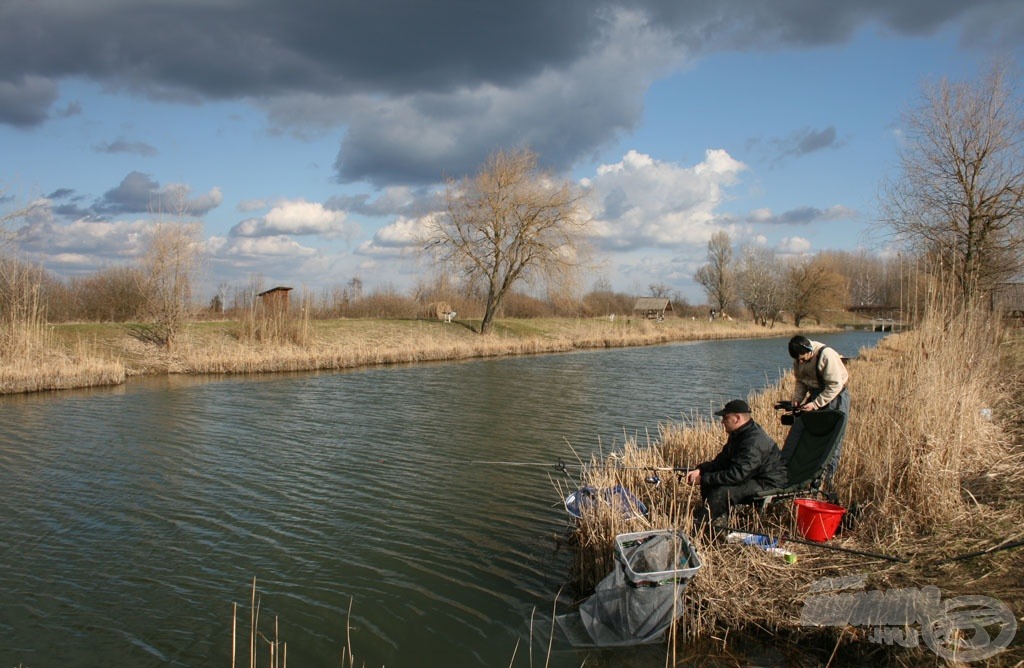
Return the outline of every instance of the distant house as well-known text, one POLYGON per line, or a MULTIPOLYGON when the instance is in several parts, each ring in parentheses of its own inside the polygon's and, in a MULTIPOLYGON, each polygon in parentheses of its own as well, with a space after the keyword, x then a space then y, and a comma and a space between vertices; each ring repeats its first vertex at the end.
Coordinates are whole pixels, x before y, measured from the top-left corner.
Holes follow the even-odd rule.
POLYGON ((667 313, 674 315, 670 300, 666 298, 645 297, 643 298, 638 298, 633 308, 633 312, 639 317, 647 319, 663 319, 667 313))
POLYGON ((261 300, 265 311, 269 313, 286 313, 289 308, 289 292, 294 288, 278 286, 262 292, 257 295, 261 300))
POLYGON ((1018 326, 1024 325, 1024 283, 1018 282, 997 283, 991 294, 993 312, 1015 321, 1018 326))

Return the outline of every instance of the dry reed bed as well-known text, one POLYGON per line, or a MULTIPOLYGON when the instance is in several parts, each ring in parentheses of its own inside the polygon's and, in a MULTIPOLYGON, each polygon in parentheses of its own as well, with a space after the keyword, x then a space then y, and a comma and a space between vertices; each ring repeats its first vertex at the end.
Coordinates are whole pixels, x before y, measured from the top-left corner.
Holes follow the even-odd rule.
MULTIPOLYGON (((870 629, 818 629, 799 626, 800 610, 813 582, 825 577, 866 574, 872 590, 933 584, 948 592, 999 596, 1010 606, 1024 598, 1019 577, 1023 559, 1019 551, 939 566, 939 560, 1021 538, 1023 463, 1019 447, 1002 425, 1016 419, 1018 437, 1024 430, 1019 397, 1021 360, 1008 372, 998 344, 1002 337, 988 318, 971 315, 930 320, 914 331, 888 338, 850 363, 852 407, 837 484, 841 504, 860 509, 855 527, 840 534, 829 545, 905 559, 907 564, 792 543, 786 547, 799 555, 793 565, 755 548, 712 542, 707 535, 694 536, 704 565, 687 590, 687 608, 681 635, 689 642, 713 639, 725 649, 730 633, 760 632, 833 643, 861 640, 870 629)), ((689 529, 689 517, 700 495, 679 477, 662 473, 660 486, 645 482, 643 467, 691 466, 715 456, 726 438, 719 424, 696 416, 686 424, 663 425, 653 443, 626 442, 622 452, 585 470, 584 482, 599 487, 622 483, 644 500, 652 510, 646 527, 689 529)), ((581 596, 609 572, 614 535, 644 528, 613 515, 599 515, 579 524, 573 538, 578 547, 572 582, 581 596)), ((745 507, 734 513, 729 524, 748 530, 798 537, 791 504, 778 504, 762 517, 745 507)), ((791 395, 790 374, 777 385, 749 397, 754 417, 781 444, 785 434, 772 404, 791 395)), ((920 661, 923 649, 885 656, 886 660, 920 661)))
POLYGON ((126 372, 122 363, 86 357, 84 358, 60 358, 49 360, 35 360, 29 363, 4 363, 0 370, 0 395, 22 393, 116 385, 122 384, 126 378, 126 372))
POLYGON ((122 384, 126 379, 126 366, 119 360, 114 360, 76 341, 72 346, 61 346, 56 344, 50 328, 37 318, 16 323, 6 322, 0 326, 0 394, 8 394, 122 384))
POLYGON ((163 349, 137 335, 146 328, 138 325, 108 326, 102 334, 72 334, 66 342, 53 335, 60 328, 35 321, 31 331, 4 338, 16 343, 0 347, 4 351, 0 373, 0 394, 116 384, 131 376, 154 374, 226 374, 341 369, 365 366, 559 352, 577 349, 650 345, 676 341, 786 335, 796 330, 785 325, 770 329, 734 321, 710 322, 669 318, 665 321, 552 318, 498 321, 495 334, 483 338, 473 331, 473 322, 442 323, 430 320, 346 320, 324 321, 297 320, 263 328, 247 321, 192 324, 177 337, 173 350, 163 349), (269 329, 274 335, 258 340, 269 329))
POLYGON ((466 326, 423 321, 402 327, 382 327, 380 332, 361 330, 355 333, 314 328, 309 341, 302 345, 278 342, 262 345, 241 342, 230 336, 185 342, 169 361, 166 370, 173 373, 240 373, 338 369, 375 365, 563 352, 579 349, 651 345, 676 341, 763 336, 783 336, 793 329, 782 327, 770 330, 744 323, 723 323, 719 326, 708 323, 681 320, 671 323, 636 322, 618 323, 602 320, 549 320, 531 321, 501 322, 494 336, 481 337, 466 326))

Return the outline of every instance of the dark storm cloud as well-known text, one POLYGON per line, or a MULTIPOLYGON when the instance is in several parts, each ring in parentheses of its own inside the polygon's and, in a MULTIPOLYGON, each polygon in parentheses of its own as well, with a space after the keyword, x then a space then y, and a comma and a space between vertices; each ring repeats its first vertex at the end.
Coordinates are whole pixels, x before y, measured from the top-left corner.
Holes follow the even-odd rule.
MULTIPOLYGON (((301 134, 342 124, 348 129, 335 165, 339 181, 426 182, 472 170, 497 146, 530 145, 555 166, 567 166, 636 124, 642 112, 643 95, 651 82, 681 60, 716 51, 812 46, 844 41, 865 24, 877 24, 903 34, 925 34, 960 18, 973 36, 1020 39, 1022 11, 1018 0, 851 0, 842 4, 809 0, 720 0, 713 2, 670 0, 521 0, 514 2, 391 0, 192 0, 188 2, 120 0, 22 0, 0 4, 0 123, 30 128, 64 112, 53 111, 59 81, 73 77, 97 82, 107 88, 164 99, 200 102, 210 99, 244 100, 264 108, 273 129, 301 134)), ((82 109, 71 102, 67 114, 82 109)))
POLYGON ((675 0, 653 0, 644 4, 655 21, 672 25, 689 46, 700 51, 747 50, 785 46, 810 47, 842 42, 850 38, 857 29, 870 24, 885 26, 901 34, 927 35, 953 20, 963 17, 974 30, 971 38, 994 38, 1006 44, 1018 43, 1022 32, 1021 11, 1017 0, 982 0, 968 4, 959 0, 856 0, 841 3, 821 2, 814 0, 771 0, 763 2, 744 0, 721 0, 717 2, 679 2, 675 0))
POLYGON ((410 0, 326 2, 319 0, 213 0, 182 3, 140 3, 135 0, 112 0, 77 4, 72 11, 64 0, 36 0, 5 8, 0 26, 0 80, 28 74, 51 78, 80 75, 157 93, 220 98, 272 95, 303 90, 333 94, 372 91, 388 94, 443 90, 480 81, 509 85, 546 67, 556 67, 577 57, 588 46, 596 19, 593 0, 522 0, 512 3, 484 3, 467 0, 433 3, 410 0))
POLYGON ((188 186, 174 185, 163 188, 149 176, 140 172, 135 171, 128 174, 117 187, 107 191, 94 208, 96 212, 106 215, 132 214, 137 213, 203 216, 222 202, 221 192, 215 188, 205 195, 190 198, 188 186))
POLYGON ((58 88, 55 82, 45 78, 30 75, 26 76, 16 74, 9 80, 0 77, 0 123, 8 124, 17 127, 30 127, 40 124, 48 118, 48 109, 58 97, 58 88))

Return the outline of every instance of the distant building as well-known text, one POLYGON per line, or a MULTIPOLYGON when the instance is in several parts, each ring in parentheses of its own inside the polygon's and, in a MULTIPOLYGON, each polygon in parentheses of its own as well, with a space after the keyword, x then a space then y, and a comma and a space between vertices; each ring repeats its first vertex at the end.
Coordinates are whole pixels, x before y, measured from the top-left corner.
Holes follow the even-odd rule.
POLYGON ((633 312, 639 317, 647 319, 663 319, 667 313, 674 315, 670 299, 664 298, 644 297, 646 298, 638 298, 633 308, 633 312))
POLYGON ((289 306, 289 293, 294 288, 278 286, 262 292, 257 295, 261 300, 264 308, 267 313, 287 313, 289 306))
POLYGON ((1018 282, 998 283, 993 289, 991 295, 991 301, 992 311, 1014 321, 1019 326, 1024 326, 1024 283, 1018 282))

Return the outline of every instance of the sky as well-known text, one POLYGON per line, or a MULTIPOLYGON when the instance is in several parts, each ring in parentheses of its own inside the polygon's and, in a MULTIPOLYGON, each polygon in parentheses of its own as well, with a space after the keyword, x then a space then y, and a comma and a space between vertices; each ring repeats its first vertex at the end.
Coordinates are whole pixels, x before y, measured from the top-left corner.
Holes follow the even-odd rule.
POLYGON ((1018 66, 1024 61, 1024 4, 1016 0, 715 0, 443 0, 0 0, 0 214, 25 213, 6 222, 11 250, 65 279, 137 261, 153 222, 170 218, 200 223, 204 261, 199 290, 212 297, 220 286, 279 285, 321 292, 359 279, 366 289, 408 290, 431 275, 415 240, 425 218, 442 209, 445 180, 475 174, 494 150, 532 149, 545 169, 586 189, 589 239, 601 263, 587 274, 584 287, 606 280, 616 291, 643 295, 656 283, 700 304, 705 295, 693 280, 713 233, 724 229, 736 243, 763 245, 788 258, 829 250, 891 252, 877 225, 881 183, 898 175, 902 114, 917 104, 923 83, 974 79, 997 57, 1018 66))

